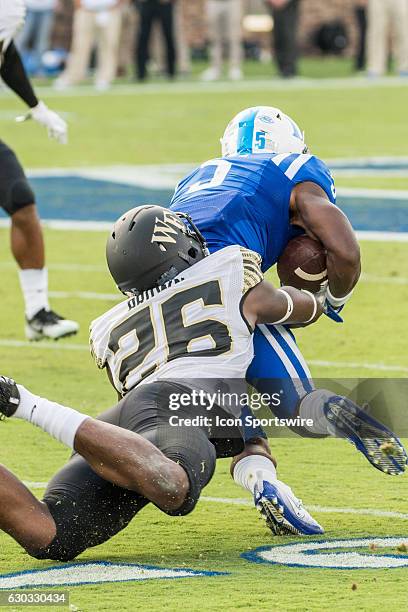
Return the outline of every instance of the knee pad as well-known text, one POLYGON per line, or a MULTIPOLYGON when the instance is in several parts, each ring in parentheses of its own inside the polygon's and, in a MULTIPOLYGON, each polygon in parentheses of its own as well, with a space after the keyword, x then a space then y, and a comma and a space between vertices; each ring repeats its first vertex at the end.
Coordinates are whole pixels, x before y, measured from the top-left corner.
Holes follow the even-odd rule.
MULTIPOLYGON (((216 451, 214 446, 208 439, 203 431, 197 428, 176 428, 170 439, 164 444, 160 444, 160 449, 167 458, 171 459, 180 465, 186 472, 189 480, 190 486, 187 496, 182 506, 176 510, 166 512, 172 516, 180 516, 185 515, 191 512, 197 504, 202 490, 208 483, 211 479, 215 470, 216 460, 216 451)), ((169 433, 167 428, 167 437, 169 437, 169 433)))
POLYGON ((56 537, 47 548, 35 552, 29 551, 25 551, 32 557, 41 560, 50 560, 64 562, 68 562, 74 560, 82 551, 70 551, 65 549, 56 537))

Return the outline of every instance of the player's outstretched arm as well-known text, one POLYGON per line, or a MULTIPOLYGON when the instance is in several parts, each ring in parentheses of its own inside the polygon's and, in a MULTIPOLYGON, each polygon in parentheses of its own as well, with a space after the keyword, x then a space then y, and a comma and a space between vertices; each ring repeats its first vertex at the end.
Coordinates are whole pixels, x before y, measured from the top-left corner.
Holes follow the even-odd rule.
POLYGON ((307 291, 303 291, 290 287, 282 287, 277 289, 270 283, 266 281, 262 281, 251 290, 243 297, 242 306, 242 312, 247 322, 254 328, 256 324, 263 323, 278 324, 282 323, 289 324, 310 324, 316 321, 322 315, 323 309, 322 304, 316 296, 307 291))
POLYGON ((3 55, 0 68, 0 75, 7 86, 14 91, 31 109, 38 105, 39 101, 35 94, 32 86, 24 68, 21 58, 13 42, 10 43, 3 55))
POLYGON ((336 206, 329 201, 324 191, 317 184, 310 182, 305 182, 296 186, 292 193, 291 205, 292 213, 292 223, 298 225, 304 229, 308 235, 320 241, 324 246, 327 252, 327 266, 330 296, 334 306, 337 306, 336 301, 348 296, 358 281, 361 272, 360 249, 353 229, 345 214, 336 206))
POLYGON ((43 126, 47 128, 49 137, 55 139, 62 144, 67 144, 67 124, 58 114, 48 108, 44 102, 38 100, 25 70, 20 55, 12 41, 7 48, 2 59, 0 70, 0 74, 4 82, 29 106, 30 110, 26 115, 17 120, 21 121, 32 118, 43 126))

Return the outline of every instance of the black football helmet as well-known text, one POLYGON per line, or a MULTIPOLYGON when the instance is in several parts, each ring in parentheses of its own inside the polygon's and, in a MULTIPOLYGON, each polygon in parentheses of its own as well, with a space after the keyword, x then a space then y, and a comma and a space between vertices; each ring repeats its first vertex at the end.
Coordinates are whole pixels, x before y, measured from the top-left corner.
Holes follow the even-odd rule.
POLYGON ((132 209, 122 215, 116 222, 107 240, 106 251, 107 263, 111 274, 121 292, 127 295, 136 295, 147 290, 164 284, 192 265, 209 255, 204 238, 189 216, 183 213, 176 213, 157 205, 144 205, 132 209))

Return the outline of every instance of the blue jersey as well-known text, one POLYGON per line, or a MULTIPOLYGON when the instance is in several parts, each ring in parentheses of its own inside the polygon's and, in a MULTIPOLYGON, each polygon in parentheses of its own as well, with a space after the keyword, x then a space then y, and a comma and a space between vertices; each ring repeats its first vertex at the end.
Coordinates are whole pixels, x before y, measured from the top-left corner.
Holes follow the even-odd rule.
POLYGON ((263 272, 275 264, 289 240, 299 233, 299 228, 290 225, 289 210, 291 192, 296 184, 309 181, 317 184, 325 191, 329 200, 335 204, 335 191, 333 179, 326 165, 320 159, 308 154, 256 154, 214 159, 206 162, 196 169, 179 183, 171 202, 170 208, 175 211, 181 211, 189 214, 206 239, 211 252, 236 244, 261 254, 263 272))

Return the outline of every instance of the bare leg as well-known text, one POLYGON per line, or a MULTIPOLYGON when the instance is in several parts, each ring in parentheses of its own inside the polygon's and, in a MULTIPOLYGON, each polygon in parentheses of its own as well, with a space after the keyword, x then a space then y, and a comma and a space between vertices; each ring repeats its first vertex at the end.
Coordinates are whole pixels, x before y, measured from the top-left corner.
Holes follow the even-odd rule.
POLYGON ((40 269, 44 268, 45 260, 44 243, 42 230, 37 212, 36 206, 32 204, 21 209, 12 215, 11 220, 11 248, 13 255, 21 269, 40 269))
POLYGON ((0 529, 6 532, 22 546, 27 552, 39 550, 49 545, 56 535, 56 526, 46 505, 35 498, 23 483, 4 467, 0 465, 0 529))
POLYGON ((167 457, 150 442, 138 434, 111 424, 87 418, 80 426, 76 433, 74 445, 76 450, 89 464, 96 473, 104 479, 120 487, 136 491, 154 503, 164 511, 176 510, 181 507, 189 490, 189 481, 185 470, 179 465, 167 457))
MULTIPOLYGON (((75 437, 75 448, 84 458, 95 472, 104 479, 120 487, 136 491, 166 511, 176 510, 182 506, 190 487, 187 475, 181 466, 169 459, 158 449, 140 435, 113 425, 88 418, 81 424, 75 437)), ((56 536, 56 525, 46 505, 35 498, 23 483, 19 480, 4 467, 0 465, 0 528, 12 537, 29 553, 47 547, 56 536)))

